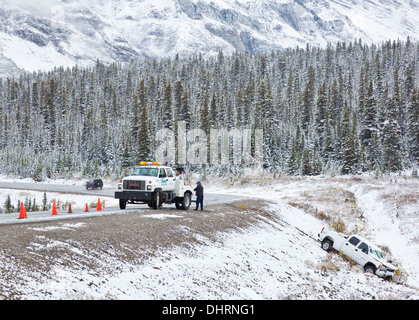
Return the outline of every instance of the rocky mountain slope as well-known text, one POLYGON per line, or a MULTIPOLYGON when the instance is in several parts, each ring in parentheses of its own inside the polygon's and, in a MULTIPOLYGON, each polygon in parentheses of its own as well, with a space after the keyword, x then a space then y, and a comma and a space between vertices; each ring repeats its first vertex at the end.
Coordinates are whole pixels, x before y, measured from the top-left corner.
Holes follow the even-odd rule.
POLYGON ((70 67, 76 64, 83 66, 92 64, 98 59, 106 62, 148 58, 173 57, 177 54, 182 55, 196 54, 211 55, 222 50, 228 53, 236 50, 255 53, 289 47, 310 45, 322 46, 339 41, 350 41, 361 38, 367 43, 384 41, 390 39, 419 39, 419 29, 414 27, 419 24, 419 1, 357 0, 263 0, 259 1, 241 0, 144 0, 140 1, 124 0, 95 0, 87 2, 78 0, 47 0, 40 3, 24 0, 1 0, 0 5, 0 73, 4 75, 23 70, 29 71, 48 70, 58 66, 70 67))

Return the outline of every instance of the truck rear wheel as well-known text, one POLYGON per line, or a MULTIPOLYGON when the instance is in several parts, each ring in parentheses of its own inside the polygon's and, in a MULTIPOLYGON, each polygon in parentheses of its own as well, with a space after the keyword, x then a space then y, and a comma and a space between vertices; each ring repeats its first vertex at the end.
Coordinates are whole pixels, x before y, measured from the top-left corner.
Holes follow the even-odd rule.
POLYGON ((184 195, 182 202, 182 206, 184 210, 188 210, 191 204, 191 194, 188 192, 187 191, 184 195))
POLYGON ((328 239, 324 239, 321 244, 321 248, 327 252, 329 252, 331 250, 333 243, 332 241, 328 239))

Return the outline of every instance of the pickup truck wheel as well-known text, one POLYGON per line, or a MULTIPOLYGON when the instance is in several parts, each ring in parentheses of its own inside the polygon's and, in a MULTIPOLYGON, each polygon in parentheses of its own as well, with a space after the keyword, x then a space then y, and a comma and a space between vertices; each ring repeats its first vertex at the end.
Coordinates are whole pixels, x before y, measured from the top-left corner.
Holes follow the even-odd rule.
POLYGON ((122 210, 126 208, 126 200, 124 199, 119 199, 119 206, 121 210, 122 208, 122 210))
POLYGON ((331 240, 327 239, 323 240, 321 244, 321 248, 327 252, 329 252, 331 250, 333 243, 331 240))
POLYGON ((376 270, 375 266, 370 264, 369 264, 365 266, 364 267, 364 272, 366 273, 370 273, 375 274, 376 270))
POLYGON ((187 191, 184 195, 182 202, 182 205, 184 210, 188 210, 191 204, 191 194, 188 192, 187 191))

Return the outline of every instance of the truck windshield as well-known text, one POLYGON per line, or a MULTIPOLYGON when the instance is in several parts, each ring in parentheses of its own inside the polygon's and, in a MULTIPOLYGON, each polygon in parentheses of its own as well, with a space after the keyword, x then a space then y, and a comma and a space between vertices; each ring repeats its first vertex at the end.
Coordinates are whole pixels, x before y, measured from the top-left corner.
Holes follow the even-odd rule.
POLYGON ((136 168, 132 174, 134 176, 149 176, 156 177, 158 173, 158 169, 156 168, 136 168))
POLYGON ((376 255, 379 259, 383 259, 384 257, 382 252, 378 250, 371 249, 371 251, 370 249, 371 253, 376 255))

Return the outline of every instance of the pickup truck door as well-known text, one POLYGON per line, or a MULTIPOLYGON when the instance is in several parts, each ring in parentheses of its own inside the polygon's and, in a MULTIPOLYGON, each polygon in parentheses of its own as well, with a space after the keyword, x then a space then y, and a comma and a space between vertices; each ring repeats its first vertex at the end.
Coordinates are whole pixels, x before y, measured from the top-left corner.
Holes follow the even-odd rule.
POLYGON ((355 250, 356 256, 354 260, 361 265, 364 266, 368 261, 369 246, 366 243, 362 242, 361 242, 355 250))
POLYGON ((342 247, 342 250, 345 255, 351 259, 356 260, 357 253, 358 251, 357 247, 360 242, 360 241, 357 237, 353 236, 346 241, 345 242, 342 247))

